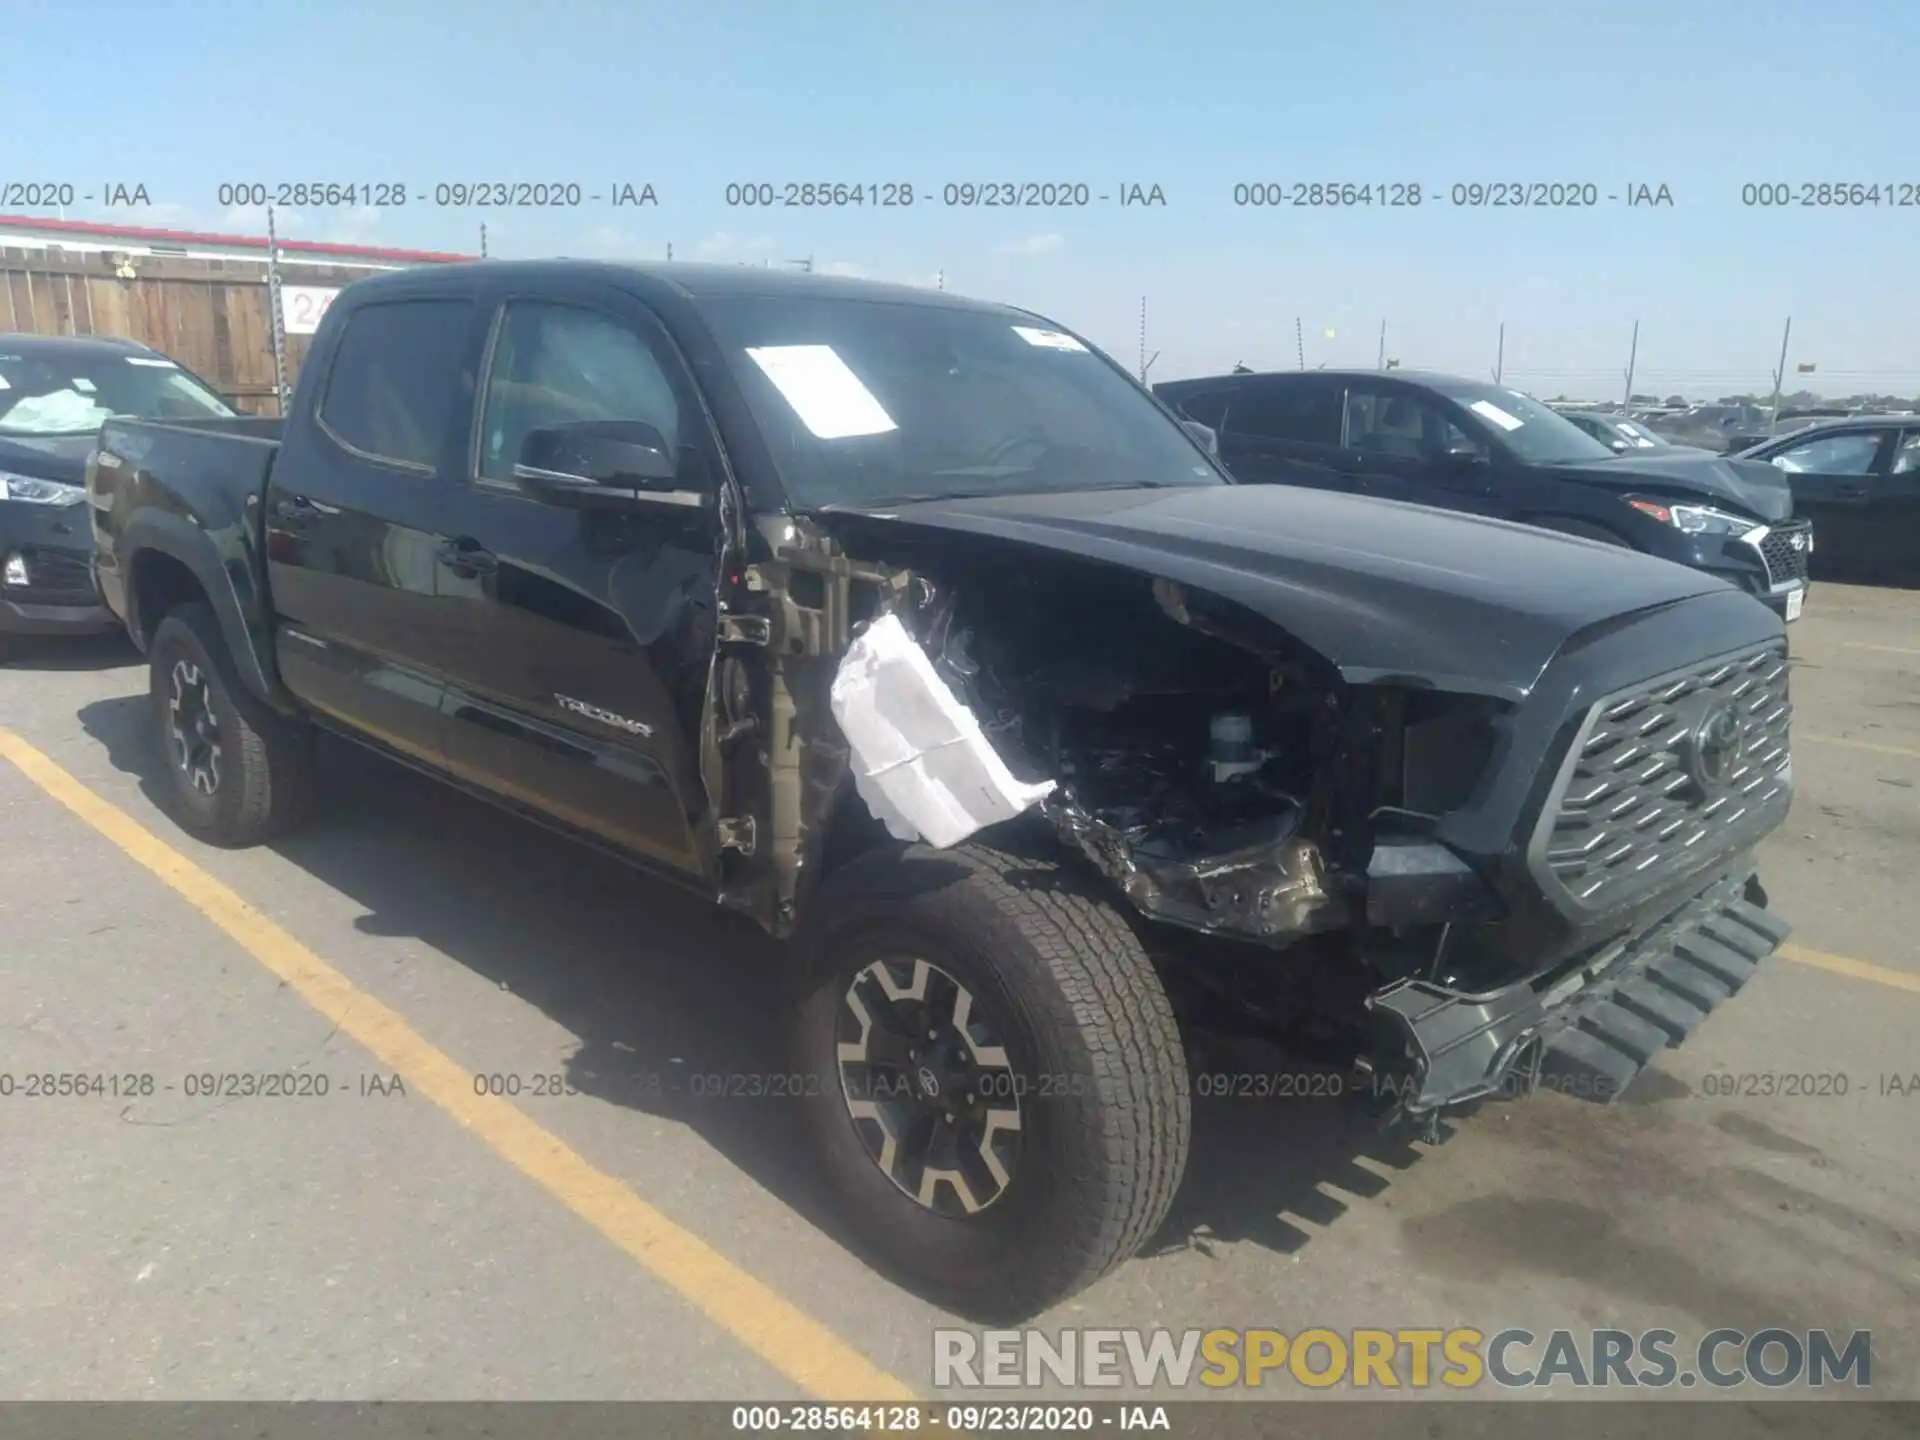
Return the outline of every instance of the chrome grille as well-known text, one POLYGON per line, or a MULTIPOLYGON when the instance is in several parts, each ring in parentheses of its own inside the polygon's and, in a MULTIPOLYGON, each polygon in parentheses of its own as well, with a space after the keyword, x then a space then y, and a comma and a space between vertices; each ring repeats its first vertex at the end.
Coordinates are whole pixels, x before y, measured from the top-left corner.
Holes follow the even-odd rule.
POLYGON ((1798 521, 1783 524, 1769 530, 1756 547, 1759 551, 1766 566, 1770 589, 1795 582, 1803 582, 1807 579, 1812 528, 1810 522, 1798 521))
POLYGON ((1570 757, 1545 836, 1544 858, 1551 880, 1586 909, 1621 904, 1760 836, 1783 814, 1791 795, 1789 672, 1784 648, 1769 646, 1662 678, 1609 697, 1595 705, 1570 757), (1740 721, 1738 737, 1724 754, 1702 755, 1696 730, 1723 705, 1740 721))

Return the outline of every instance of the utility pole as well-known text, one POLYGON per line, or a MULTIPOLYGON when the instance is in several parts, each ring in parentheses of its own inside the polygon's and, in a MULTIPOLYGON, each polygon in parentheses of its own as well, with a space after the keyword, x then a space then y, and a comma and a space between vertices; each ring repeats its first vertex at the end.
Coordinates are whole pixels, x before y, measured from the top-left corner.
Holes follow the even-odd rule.
POLYGON ((480 254, 482 259, 488 258, 488 241, 486 225, 483 221, 480 225, 480 254))
POLYGON ((1147 299, 1143 295, 1140 302, 1138 334, 1139 354, 1139 380, 1144 386, 1148 364, 1146 349, 1147 317, 1147 299))
POLYGON ((1493 371, 1493 377, 1496 385, 1500 384, 1502 379, 1504 358, 1504 321, 1499 326, 1496 361, 1493 371))
POLYGON ((673 259, 673 245, 669 241, 666 246, 666 260, 670 263, 673 259))
POLYGON ((944 270, 942 269, 936 272, 936 288, 940 291, 944 292, 944 270))
POLYGON ((1296 316, 1296 341, 1298 368, 1303 371, 1305 370, 1303 328, 1301 317, 1296 316))
POLYGON ((1784 376, 1791 330, 1791 317, 1788 317, 1785 324, 1779 362, 1775 372, 1773 392, 1769 408, 1768 434, 1773 435, 1776 430, 1781 391, 1784 376))
POLYGON ((1626 391, 1623 403, 1631 407, 1633 392, 1633 381, 1637 356, 1638 321, 1636 320, 1633 328, 1629 359, 1625 373, 1626 391))
POLYGON ((1381 323, 1379 341, 1377 368, 1384 371, 1386 367, 1385 345, 1386 337, 1386 322, 1384 318, 1381 323))
POLYGON ((271 313, 271 338, 276 376, 276 399, 278 414, 285 417, 288 391, 285 357, 286 346, 277 236, 273 207, 268 205, 266 213, 269 244, 268 266, 269 298, 271 313))

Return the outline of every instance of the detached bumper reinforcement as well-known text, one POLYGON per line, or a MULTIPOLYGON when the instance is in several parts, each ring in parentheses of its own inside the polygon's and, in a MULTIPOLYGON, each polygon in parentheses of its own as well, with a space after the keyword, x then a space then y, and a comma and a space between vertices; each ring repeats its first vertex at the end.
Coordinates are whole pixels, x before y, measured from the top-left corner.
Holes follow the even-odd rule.
POLYGON ((1374 996, 1373 1007, 1396 1023, 1416 1060, 1415 1076, 1398 1106, 1402 1114, 1416 1117, 1506 1092, 1543 1087, 1610 1104, 1662 1050, 1679 1045, 1720 1002, 1737 993, 1791 932, 1791 927, 1746 898, 1750 876, 1742 873, 1718 881, 1641 938, 1599 953, 1571 971, 1475 996, 1420 980, 1404 980, 1374 996))

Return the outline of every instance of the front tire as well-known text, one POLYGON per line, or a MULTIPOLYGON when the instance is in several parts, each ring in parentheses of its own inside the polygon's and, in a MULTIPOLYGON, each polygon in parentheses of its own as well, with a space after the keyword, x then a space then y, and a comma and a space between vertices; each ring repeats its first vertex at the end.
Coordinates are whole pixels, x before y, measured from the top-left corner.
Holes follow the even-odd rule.
POLYGON ((251 694, 238 677, 216 617, 206 604, 195 602, 176 607, 159 623, 149 648, 151 725, 165 763, 164 794, 168 812, 183 829, 205 842, 233 849, 258 844, 292 828, 307 814, 312 796, 312 742, 307 728, 287 721, 251 694))
POLYGON ((821 923, 801 948, 815 979, 795 1015, 797 1063, 807 1082, 808 1122, 820 1161, 856 1244, 911 1288, 967 1317, 989 1323, 1021 1321, 1074 1295, 1132 1256, 1162 1223, 1182 1176, 1189 1143, 1190 1111, 1186 1059, 1170 1003, 1138 938, 1114 907, 1056 864, 969 845, 942 852, 919 846, 871 851, 828 879, 811 904, 821 923))

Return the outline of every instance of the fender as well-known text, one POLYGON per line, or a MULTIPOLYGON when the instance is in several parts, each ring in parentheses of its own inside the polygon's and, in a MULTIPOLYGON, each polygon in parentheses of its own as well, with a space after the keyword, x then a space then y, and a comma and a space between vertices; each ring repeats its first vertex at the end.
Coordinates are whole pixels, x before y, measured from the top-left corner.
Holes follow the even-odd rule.
POLYGON ((194 575, 218 620, 239 675, 251 693, 283 714, 297 716, 300 709, 280 680, 274 656, 271 620, 255 578, 255 559, 242 547, 224 561, 213 537, 178 514, 152 507, 135 511, 115 545, 126 586, 127 627, 135 636, 146 636, 161 617, 140 614, 139 557, 148 552, 163 554, 181 563, 194 575))

